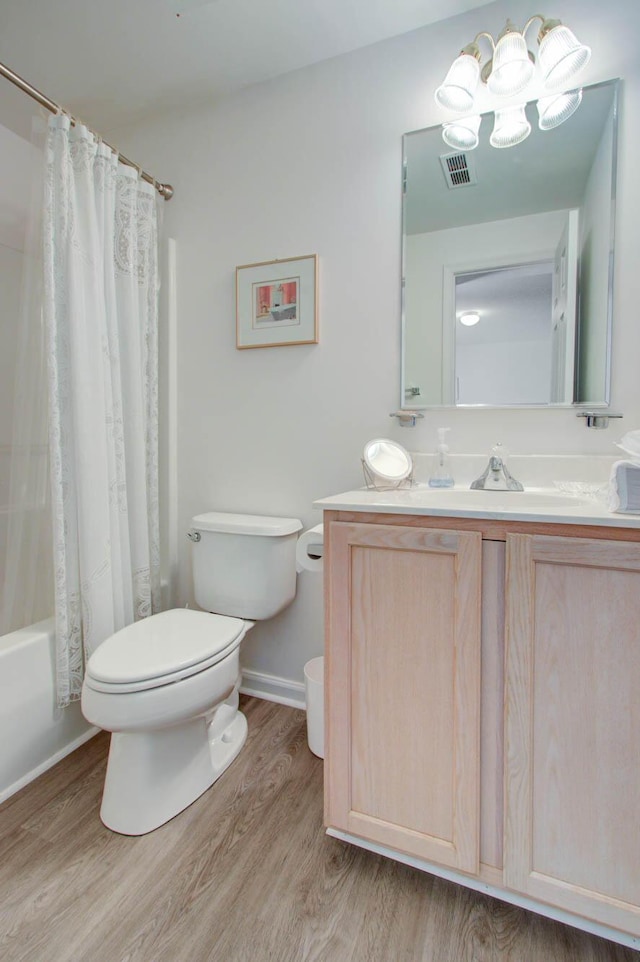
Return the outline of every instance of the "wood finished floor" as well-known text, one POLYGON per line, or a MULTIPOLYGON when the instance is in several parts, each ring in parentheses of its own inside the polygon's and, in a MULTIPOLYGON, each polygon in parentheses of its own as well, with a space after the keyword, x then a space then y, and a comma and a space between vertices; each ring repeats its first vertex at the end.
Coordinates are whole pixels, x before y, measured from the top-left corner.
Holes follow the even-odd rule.
POLYGON ((117 836, 101 825, 98 815, 109 738, 102 733, 0 807, 0 960, 8 962, 318 962, 639 962, 640 954, 326 837, 322 825, 322 763, 307 750, 304 713, 251 698, 242 700, 249 723, 248 744, 226 774, 189 809, 155 832, 140 838, 117 836))

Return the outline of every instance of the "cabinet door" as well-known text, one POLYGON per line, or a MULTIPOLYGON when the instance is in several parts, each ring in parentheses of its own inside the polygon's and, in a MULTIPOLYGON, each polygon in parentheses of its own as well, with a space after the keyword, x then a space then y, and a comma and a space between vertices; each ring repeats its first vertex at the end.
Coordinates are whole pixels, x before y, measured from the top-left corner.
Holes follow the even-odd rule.
POLYGON ((423 858, 473 873, 478 869, 479 826, 480 602, 481 534, 388 525, 332 522, 329 526, 328 593, 326 818, 328 825, 423 858))
POLYGON ((634 933, 640 933, 640 615, 640 545, 582 539, 513 535, 507 539, 507 595, 506 814, 504 850, 504 881, 508 887, 592 919, 634 933))

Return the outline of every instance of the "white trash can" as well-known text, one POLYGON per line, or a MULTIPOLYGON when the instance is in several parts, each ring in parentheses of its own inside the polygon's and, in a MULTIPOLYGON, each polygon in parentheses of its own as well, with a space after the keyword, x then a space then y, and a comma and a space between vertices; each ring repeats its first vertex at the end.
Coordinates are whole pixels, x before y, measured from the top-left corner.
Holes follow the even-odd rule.
POLYGON ((311 751, 320 758, 324 758, 324 657, 317 657, 306 663, 304 669, 306 700, 307 726, 308 745, 311 751))

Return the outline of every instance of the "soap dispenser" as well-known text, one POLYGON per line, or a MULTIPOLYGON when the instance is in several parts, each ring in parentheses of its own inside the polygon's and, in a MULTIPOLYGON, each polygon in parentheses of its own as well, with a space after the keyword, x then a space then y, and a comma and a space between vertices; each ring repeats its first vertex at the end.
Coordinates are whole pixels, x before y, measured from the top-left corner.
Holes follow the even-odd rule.
POLYGON ((436 467, 428 482, 430 487, 446 488, 453 487, 454 481, 450 467, 449 448, 446 442, 446 434, 450 429, 449 427, 437 428, 438 442, 436 454, 436 467))

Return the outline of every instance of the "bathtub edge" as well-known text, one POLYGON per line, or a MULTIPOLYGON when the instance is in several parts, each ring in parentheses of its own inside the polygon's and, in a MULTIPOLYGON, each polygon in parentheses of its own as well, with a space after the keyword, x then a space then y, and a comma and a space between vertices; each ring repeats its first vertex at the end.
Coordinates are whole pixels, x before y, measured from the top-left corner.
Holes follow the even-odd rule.
POLYGON ((81 735, 66 745, 8 787, 0 792, 0 805, 4 802, 42 774, 43 774, 68 755, 99 733, 102 730, 93 726, 81 735))

